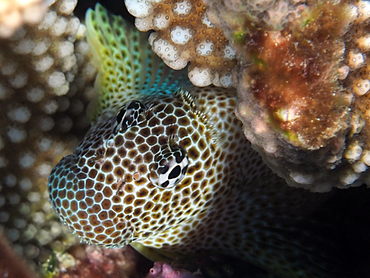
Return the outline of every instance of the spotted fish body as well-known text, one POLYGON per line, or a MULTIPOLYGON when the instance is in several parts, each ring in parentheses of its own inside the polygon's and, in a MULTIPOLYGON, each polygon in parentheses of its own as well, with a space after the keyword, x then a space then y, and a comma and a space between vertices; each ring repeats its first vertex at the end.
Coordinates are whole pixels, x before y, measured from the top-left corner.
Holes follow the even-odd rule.
POLYGON ((316 204, 316 195, 297 189, 289 188, 267 167, 245 139, 240 123, 234 115, 236 100, 234 92, 215 88, 195 88, 183 83, 183 72, 176 73, 166 68, 151 52, 145 41, 147 37, 130 28, 120 17, 109 15, 102 6, 97 5, 95 11, 89 9, 86 19, 89 42, 95 59, 99 66, 99 72, 96 83, 97 99, 90 109, 92 117, 92 127, 74 153, 63 158, 54 168, 49 179, 49 191, 52 205, 62 221, 86 243, 117 248, 131 243, 166 251, 186 254, 203 250, 214 250, 245 259, 282 276, 295 277, 318 277, 326 273, 323 264, 325 256, 312 247, 299 244, 309 241, 309 234, 301 231, 293 223, 299 223, 301 215, 316 204))

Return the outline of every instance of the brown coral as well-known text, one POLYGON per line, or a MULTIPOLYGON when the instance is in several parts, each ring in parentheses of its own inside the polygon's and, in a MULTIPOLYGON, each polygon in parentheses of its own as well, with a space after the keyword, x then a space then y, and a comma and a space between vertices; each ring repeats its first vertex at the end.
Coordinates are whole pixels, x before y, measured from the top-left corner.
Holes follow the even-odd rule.
MULTIPOLYGON (((195 85, 205 85, 211 82, 204 82, 210 75, 204 73, 214 72, 211 60, 216 64, 225 57, 223 52, 214 52, 201 63, 203 71, 195 71, 195 60, 199 55, 196 48, 197 41, 188 34, 186 44, 182 45, 170 34, 177 33, 183 38, 187 27, 196 34, 204 32, 203 15, 211 22, 213 29, 222 30, 218 35, 226 37, 229 44, 224 41, 237 61, 228 66, 229 86, 237 86, 240 102, 237 114, 244 124, 246 136, 270 166, 292 186, 303 187, 315 191, 327 191, 334 187, 345 188, 358 185, 362 182, 370 183, 367 169, 370 164, 368 94, 370 87, 370 81, 367 55, 370 49, 369 28, 370 6, 369 1, 322 1, 318 0, 298 1, 283 0, 277 1, 243 1, 239 0, 217 1, 204 0, 202 5, 204 14, 192 13, 192 22, 179 21, 171 15, 180 7, 190 10, 194 3, 190 1, 143 1, 133 0, 125 2, 130 12, 137 16, 136 24, 140 30, 154 29, 158 32, 151 34, 152 48, 173 68, 185 65, 191 56, 189 77, 195 85), (142 5, 144 12, 138 9, 142 5)), ((218 86, 222 85, 216 77, 212 83, 218 86)))
POLYGON ((366 78, 359 78, 359 73, 365 64, 364 57, 366 50, 366 30, 368 23, 363 17, 361 7, 364 3, 359 2, 354 5, 347 2, 342 3, 311 1, 304 8, 300 7, 301 15, 280 31, 259 33, 247 26, 248 22, 238 28, 250 30, 244 38, 233 46, 238 50, 247 47, 251 50, 243 56, 242 60, 251 62, 251 66, 244 63, 240 76, 239 93, 241 100, 238 111, 240 118, 245 125, 246 136, 252 142, 272 168, 285 178, 290 185, 308 188, 314 191, 327 191, 333 186, 341 188, 358 185, 367 178, 366 170, 369 162, 365 156, 368 151, 367 136, 369 128, 364 121, 367 117, 364 102, 369 84, 366 78), (362 111, 356 107, 363 106, 362 111))
POLYGON ((206 86, 212 84, 218 86, 229 87, 234 84, 233 76, 233 72, 236 62, 235 52, 234 51, 220 29, 215 27, 207 18, 205 6, 203 2, 199 0, 185 0, 181 1, 124 1, 130 13, 137 17, 135 24, 140 31, 147 31, 153 28, 156 32, 151 34, 149 41, 153 49, 163 60, 166 64, 175 69, 183 69, 190 61, 189 74, 189 78, 196 86, 206 86))
POLYGON ((61 0, 51 5, 38 25, 24 25, 18 28, 12 36, 0 39, 0 104, 1 108, 0 151, 0 230, 12 244, 15 250, 26 257, 28 261, 37 258, 43 260, 48 256, 51 244, 57 249, 64 248, 58 239, 62 239, 65 230, 53 214, 46 192, 47 178, 53 165, 67 152, 76 146, 79 134, 87 128, 89 121, 85 115, 87 102, 92 97, 88 94, 92 89, 92 83, 96 70, 89 62, 89 50, 84 36, 84 27, 76 17, 71 14, 77 1, 61 0))
POLYGON ((29 24, 27 25, 37 24, 43 17, 46 11, 47 7, 45 0, 16 0, 12 1, 6 0, 0 0, 0 38, 7 38, 14 34, 15 31, 23 24, 29 24))

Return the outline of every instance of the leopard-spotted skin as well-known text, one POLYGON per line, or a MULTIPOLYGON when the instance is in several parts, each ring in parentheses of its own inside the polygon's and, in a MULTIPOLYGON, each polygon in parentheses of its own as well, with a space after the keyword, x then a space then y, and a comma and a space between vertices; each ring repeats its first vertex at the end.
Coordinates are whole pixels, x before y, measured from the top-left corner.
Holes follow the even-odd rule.
POLYGON ((290 188, 268 168, 243 135, 241 124, 234 115, 237 101, 233 90, 187 87, 183 90, 179 89, 181 76, 165 68, 151 53, 148 46, 141 44, 147 38, 131 28, 119 17, 109 15, 102 6, 97 5, 96 10, 87 12, 87 25, 89 41, 95 59, 100 66, 96 84, 98 99, 90 110, 92 114, 92 127, 74 153, 63 158, 54 168, 49 179, 49 192, 53 208, 67 226, 86 243, 118 248, 132 243, 171 252, 193 253, 199 250, 214 250, 245 259, 282 276, 297 277, 321 276, 326 258, 311 245, 305 246, 302 242, 311 242, 310 234, 297 228, 301 216, 315 206, 317 199, 316 195, 299 189, 290 188))
MULTIPOLYGON (((179 92, 171 96, 156 97, 147 100, 149 111, 146 115, 146 119, 122 132, 113 132, 118 123, 115 116, 96 124, 87 135, 74 154, 66 157, 55 167, 49 179, 50 195, 56 211, 72 230, 87 242, 112 247, 125 245, 133 241, 142 240, 144 244, 160 248, 165 245, 183 244, 186 250, 187 241, 197 242, 198 247, 207 244, 201 237, 188 238, 184 232, 201 225, 201 220, 215 201, 228 195, 231 188, 240 186, 244 182, 251 182, 256 176, 268 173, 268 169, 251 149, 243 136, 240 124, 232 113, 236 103, 234 96, 212 89, 201 89, 198 93, 196 102, 189 93, 179 92), (176 185, 167 187, 155 181, 161 173, 160 158, 170 144, 175 144, 185 151, 188 164, 187 172, 176 185), (243 162, 255 156, 255 164, 248 167, 242 167, 243 162), (230 189, 225 188, 222 184, 229 184, 230 189), (212 111, 207 111, 207 107, 213 107, 212 111)), ((213 235, 213 241, 218 239, 213 235)))

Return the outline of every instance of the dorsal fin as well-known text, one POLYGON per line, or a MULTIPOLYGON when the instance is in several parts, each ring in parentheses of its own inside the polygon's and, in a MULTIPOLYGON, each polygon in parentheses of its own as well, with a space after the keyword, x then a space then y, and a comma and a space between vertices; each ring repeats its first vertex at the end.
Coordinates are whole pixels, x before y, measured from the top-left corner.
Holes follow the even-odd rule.
POLYGON ((93 121, 103 114, 114 114, 118 108, 128 101, 157 93, 174 93, 184 82, 187 83, 186 70, 178 71, 174 71, 170 69, 162 62, 160 58, 153 53, 148 42, 148 35, 137 30, 127 22, 121 16, 111 15, 102 5, 96 4, 95 10, 89 9, 86 14, 87 37, 98 71, 95 83, 96 98, 90 108, 90 116, 93 121))

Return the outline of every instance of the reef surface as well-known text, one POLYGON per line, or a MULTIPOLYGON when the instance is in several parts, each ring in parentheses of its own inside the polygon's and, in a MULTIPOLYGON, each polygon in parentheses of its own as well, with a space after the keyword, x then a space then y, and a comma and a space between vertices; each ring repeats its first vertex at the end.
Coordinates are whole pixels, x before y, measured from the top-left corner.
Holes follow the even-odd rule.
POLYGON ((236 87, 239 95, 238 117, 243 123, 246 137, 273 170, 286 180, 289 185, 308 189, 317 192, 330 191, 332 187, 345 188, 370 183, 367 171, 369 164, 369 138, 368 93, 370 86, 367 55, 370 48, 369 31, 370 5, 368 1, 322 1, 318 0, 296 1, 264 1, 260 2, 235 0, 223 1, 194 0, 176 1, 132 1, 125 1, 129 12, 136 17, 135 23, 138 29, 144 31, 152 29, 156 31, 150 35, 149 41, 154 51, 173 69, 184 68, 190 61, 189 78, 196 86, 215 85, 225 87, 236 87))

